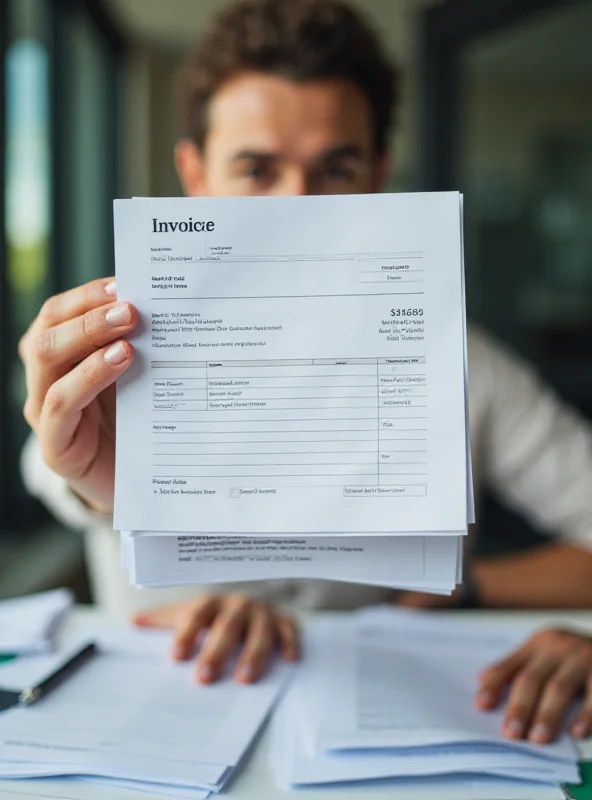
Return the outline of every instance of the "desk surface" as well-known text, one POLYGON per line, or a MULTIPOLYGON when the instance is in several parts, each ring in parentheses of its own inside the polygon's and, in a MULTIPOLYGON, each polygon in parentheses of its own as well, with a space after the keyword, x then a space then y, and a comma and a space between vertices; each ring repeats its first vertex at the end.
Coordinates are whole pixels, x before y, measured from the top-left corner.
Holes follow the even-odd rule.
MULTIPOLYGON (((350 800, 366 800, 370 797, 380 797, 384 800, 435 800, 433 791, 408 791, 386 786, 364 784, 357 787, 345 787, 292 791, 278 787, 268 764, 269 737, 265 731, 250 756, 231 783, 220 796, 235 800, 291 800, 301 796, 309 800, 336 800, 341 797, 350 800)), ((0 780, 0 800, 31 800, 36 797, 54 800, 163 800, 163 796, 107 788, 94 784, 57 779, 36 779, 24 781, 12 781, 0 780)), ((501 624, 544 626, 557 625, 576 627, 592 632, 592 613, 541 613, 453 612, 456 619, 460 616, 476 618, 492 628, 501 624)), ((93 610, 80 608, 73 613, 62 635, 63 640, 79 635, 91 627, 109 625, 109 621, 93 610)), ((515 800, 515 797, 498 793, 493 797, 491 791, 475 787, 468 787, 461 791, 455 789, 453 793, 439 793, 439 800, 515 800)), ((545 788, 527 800, 562 800, 564 795, 558 790, 545 788)), ((580 746, 581 755, 592 759, 592 739, 580 746)))

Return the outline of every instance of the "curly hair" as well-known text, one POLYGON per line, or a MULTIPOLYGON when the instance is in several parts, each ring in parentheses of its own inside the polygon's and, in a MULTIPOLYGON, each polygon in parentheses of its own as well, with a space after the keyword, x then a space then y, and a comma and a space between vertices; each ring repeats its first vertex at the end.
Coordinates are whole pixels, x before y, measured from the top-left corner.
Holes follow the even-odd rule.
POLYGON ((209 103, 221 86, 241 72, 254 71, 280 76, 296 82, 304 82, 327 79, 340 79, 355 84, 368 100, 372 113, 375 150, 379 156, 387 149, 388 136, 399 97, 400 76, 397 68, 387 57, 375 32, 360 14, 341 0, 242 0, 216 15, 181 73, 181 106, 183 133, 203 147, 207 136, 209 103))

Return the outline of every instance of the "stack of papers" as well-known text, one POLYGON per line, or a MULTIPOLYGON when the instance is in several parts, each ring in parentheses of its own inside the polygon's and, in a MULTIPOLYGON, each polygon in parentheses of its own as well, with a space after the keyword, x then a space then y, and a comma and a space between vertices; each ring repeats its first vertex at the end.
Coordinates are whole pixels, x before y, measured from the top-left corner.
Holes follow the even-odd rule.
MULTIPOLYGON (((250 687, 239 686, 229 678, 209 687, 197 686, 192 678, 192 664, 172 664, 166 657, 170 638, 166 634, 150 632, 102 634, 98 641, 101 652, 35 705, 11 709, 0 714, 0 778, 20 778, 68 776, 165 796, 199 800, 220 791, 232 774, 259 731, 292 670, 287 665, 277 664, 263 680, 250 687)), ((72 651, 55 656, 19 659, 0 668, 0 685, 5 688, 21 689, 54 670, 72 651)))
POLYGON ((135 532, 122 535, 122 558, 134 585, 145 588, 192 584, 217 583, 286 578, 311 579, 329 579, 402 589, 447 594, 452 589, 461 578, 462 562, 461 539, 454 536, 354 536, 350 537, 322 536, 301 538, 287 537, 265 538, 261 537, 168 535, 135 532))
POLYGON ((286 785, 331 784, 386 779, 412 781, 429 776, 434 780, 498 779, 555 784, 566 782, 578 783, 577 754, 573 741, 564 734, 552 745, 540 746, 523 741, 510 741, 501 737, 503 710, 485 714, 474 709, 475 676, 479 670, 504 654, 516 643, 516 638, 495 632, 484 634, 472 624, 459 627, 457 623, 439 622, 419 615, 370 610, 342 620, 322 619, 308 631, 307 656, 274 718, 272 760, 279 783, 286 785))
POLYGON ((70 591, 63 589, 56 590, 0 601, 0 654, 21 655, 46 652, 52 649, 54 636, 73 604, 73 597, 70 591))
POLYGON ((123 531, 123 561, 135 586, 157 586, 287 578, 322 578, 450 594, 461 578, 462 540, 474 517, 467 409, 467 361, 461 194, 443 193, 327 197, 136 199, 115 202, 116 273, 119 297, 135 304, 144 323, 132 339, 137 354, 132 367, 118 382, 115 527, 123 531))

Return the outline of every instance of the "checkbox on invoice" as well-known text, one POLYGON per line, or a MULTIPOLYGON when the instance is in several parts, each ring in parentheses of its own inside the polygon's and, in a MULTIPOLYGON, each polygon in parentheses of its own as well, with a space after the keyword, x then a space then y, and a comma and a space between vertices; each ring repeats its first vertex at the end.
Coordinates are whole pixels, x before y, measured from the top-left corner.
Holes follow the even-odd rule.
POLYGON ((240 498, 241 494, 241 492, 240 488, 231 488, 230 491, 230 497, 233 498, 240 498))

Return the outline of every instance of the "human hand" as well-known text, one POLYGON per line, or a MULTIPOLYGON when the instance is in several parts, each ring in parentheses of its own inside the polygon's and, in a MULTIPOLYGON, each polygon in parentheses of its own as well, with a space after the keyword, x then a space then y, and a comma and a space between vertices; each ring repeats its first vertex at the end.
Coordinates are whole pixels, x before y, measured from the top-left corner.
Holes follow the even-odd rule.
POLYGON ((44 460, 52 470, 66 478, 75 492, 94 509, 109 513, 113 508, 115 458, 115 381, 132 364, 133 348, 122 338, 132 331, 138 320, 137 312, 129 303, 115 303, 116 289, 114 279, 101 279, 49 298, 19 344, 19 352, 26 371, 27 397, 24 409, 25 418, 37 435, 44 460))
POLYGON ((287 614, 275 609, 266 603, 243 595, 200 595, 193 600, 150 612, 136 615, 133 619, 135 625, 142 627, 174 629, 175 633, 171 657, 179 661, 191 658, 200 635, 207 630, 208 634, 196 660, 196 679, 203 684, 213 683, 220 676, 226 663, 234 654, 240 643, 242 648, 234 673, 235 680, 242 683, 256 682, 264 673, 276 645, 286 661, 296 661, 299 656, 299 640, 297 628, 292 618, 287 614))
POLYGON ((583 738, 592 734, 592 637, 567 630, 552 629, 539 632, 529 638, 525 644, 506 658, 484 670, 479 677, 479 687, 476 697, 476 706, 482 710, 490 710, 498 707, 504 698, 505 690, 510 689, 504 719, 503 732, 509 739, 526 739, 542 744, 552 741, 559 731, 565 716, 575 698, 583 692, 584 697, 577 716, 570 726, 570 731, 576 738, 583 738))

